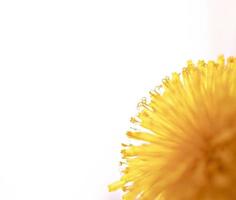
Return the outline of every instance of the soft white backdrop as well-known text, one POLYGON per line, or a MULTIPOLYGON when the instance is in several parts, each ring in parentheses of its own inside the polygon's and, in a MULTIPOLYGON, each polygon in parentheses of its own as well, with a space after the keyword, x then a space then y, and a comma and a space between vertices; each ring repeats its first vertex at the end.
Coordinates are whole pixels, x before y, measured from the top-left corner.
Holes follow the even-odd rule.
POLYGON ((7 200, 108 200, 120 200, 120 192, 107 193, 107 184, 119 178, 120 144, 124 138, 124 133, 129 127, 129 120, 136 110, 136 105, 141 97, 146 96, 149 90, 160 83, 162 78, 174 71, 180 71, 187 59, 214 58, 222 51, 220 46, 212 48, 212 42, 209 38, 217 27, 212 25, 213 31, 209 31, 209 21, 213 24, 206 1, 182 0, 176 1, 170 0, 150 1, 128 0, 113 1, 109 0, 65 1, 60 0, 22 1, 2 0, 0 4, 0 199, 7 200))

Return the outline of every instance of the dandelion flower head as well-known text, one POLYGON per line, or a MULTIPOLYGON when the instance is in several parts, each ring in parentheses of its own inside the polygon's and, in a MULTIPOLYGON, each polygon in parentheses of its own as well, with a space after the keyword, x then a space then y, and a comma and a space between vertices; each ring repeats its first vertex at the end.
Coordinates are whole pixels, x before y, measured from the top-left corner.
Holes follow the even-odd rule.
POLYGON ((236 57, 230 57, 225 60, 223 56, 220 56, 217 61, 198 61, 196 64, 190 61, 181 73, 173 73, 171 77, 164 79, 161 86, 161 90, 157 89, 150 92, 150 99, 142 101, 139 105, 139 111, 137 115, 130 120, 137 127, 128 131, 127 136, 133 141, 139 141, 138 143, 122 144, 122 175, 119 181, 115 182, 109 186, 109 191, 123 189, 123 200, 226 200, 236 199, 236 57))

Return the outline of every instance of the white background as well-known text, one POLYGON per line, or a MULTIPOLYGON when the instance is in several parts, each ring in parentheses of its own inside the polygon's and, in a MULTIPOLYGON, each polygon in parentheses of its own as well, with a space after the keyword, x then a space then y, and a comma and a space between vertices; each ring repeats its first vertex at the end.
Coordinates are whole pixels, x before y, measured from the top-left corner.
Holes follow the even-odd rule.
MULTIPOLYGON (((62 0, 21 1, 3 0, 0 4, 0 200, 116 200, 120 199, 120 192, 107 193, 107 184, 119 178, 120 144, 123 140, 125 131, 130 127, 129 118, 136 113, 136 105, 141 98, 147 95, 148 91, 161 83, 161 79, 175 71, 180 71, 187 59, 215 58, 221 51, 223 45, 212 45, 219 40, 214 30, 222 30, 215 23, 214 19, 218 14, 211 5, 214 1, 209 1, 209 6, 206 1, 182 0, 177 1, 171 0, 156 1, 122 0, 117 1, 107 0, 60 1, 62 0)), ((224 45, 224 31, 221 31, 221 41, 224 45)), ((224 20, 219 23, 224 25, 224 20)), ((228 22, 227 28, 231 27, 228 22)), ((233 16, 227 15, 229 19, 233 16)))

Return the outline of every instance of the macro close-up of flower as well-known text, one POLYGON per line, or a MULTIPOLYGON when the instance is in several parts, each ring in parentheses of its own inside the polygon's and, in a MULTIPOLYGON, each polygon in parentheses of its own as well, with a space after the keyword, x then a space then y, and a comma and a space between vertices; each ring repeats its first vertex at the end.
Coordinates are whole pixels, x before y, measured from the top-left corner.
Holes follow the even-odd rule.
POLYGON ((113 1, 109 0, 66 0, 19 1, 18 0, 0 1, 0 169, 0 200, 231 200, 236 200, 236 36, 236 0, 182 0, 148 1, 126 0, 113 1))
POLYGON ((186 66, 181 73, 174 73, 168 78, 163 79, 163 83, 150 93, 149 98, 142 100, 138 105, 138 111, 137 115, 131 118, 132 127, 127 133, 128 138, 130 138, 129 142, 122 144, 121 179, 109 185, 109 191, 123 190, 123 200, 136 200, 134 199, 146 200, 228 200, 236 199, 236 172, 235 168, 236 162, 236 58, 232 57, 224 58, 224 56, 219 56, 217 61, 207 61, 201 60, 197 62, 188 61, 186 66))

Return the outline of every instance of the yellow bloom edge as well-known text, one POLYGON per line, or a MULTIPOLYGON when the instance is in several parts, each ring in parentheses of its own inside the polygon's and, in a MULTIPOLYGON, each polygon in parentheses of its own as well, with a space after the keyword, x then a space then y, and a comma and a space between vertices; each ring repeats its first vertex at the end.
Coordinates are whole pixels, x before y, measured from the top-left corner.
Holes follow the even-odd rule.
POLYGON ((123 167, 121 179, 113 183, 108 186, 109 191, 114 191, 120 189, 124 191, 122 199, 127 200, 139 199, 142 200, 146 199, 150 200, 154 199, 173 200, 203 200, 214 199, 219 200, 236 199, 236 192, 234 186, 236 183, 236 155, 236 121, 236 57, 228 57, 226 61, 222 54, 216 61, 208 61, 200 60, 195 64, 191 61, 187 61, 187 66, 183 69, 181 73, 173 73, 171 77, 163 80, 162 85, 150 92, 150 100, 143 100, 139 105, 140 110, 137 115, 130 120, 137 127, 127 132, 127 137, 132 139, 141 141, 141 144, 125 144, 122 148, 122 165, 123 167))

